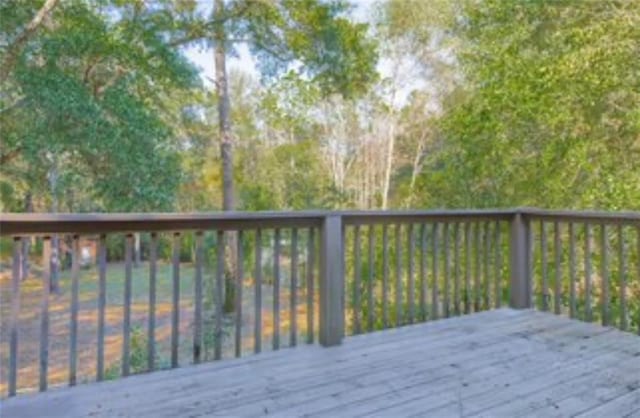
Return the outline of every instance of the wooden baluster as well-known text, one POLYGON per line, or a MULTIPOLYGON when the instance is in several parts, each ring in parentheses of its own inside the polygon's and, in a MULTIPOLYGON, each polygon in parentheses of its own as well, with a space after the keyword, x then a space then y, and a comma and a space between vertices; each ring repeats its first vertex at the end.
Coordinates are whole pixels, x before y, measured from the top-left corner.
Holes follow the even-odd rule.
POLYGON ((560 235, 561 231, 559 222, 555 220, 554 225, 554 257, 555 271, 554 294, 554 313, 559 315, 561 312, 561 308, 562 282, 561 284, 562 277, 562 273, 561 256, 562 258, 560 235))
POLYGON ((202 308, 203 264, 203 235, 202 231, 197 231, 195 237, 195 266, 194 289, 194 320, 193 361, 197 364, 201 362, 202 348, 202 308))
POLYGON ((481 286, 481 266, 482 262, 481 245, 481 226, 477 221, 475 224, 475 232, 474 236, 475 240, 475 250, 474 248, 475 256, 475 285, 474 294, 475 298, 474 307, 474 311, 477 312, 481 310, 481 297, 482 293, 481 286))
POLYGON ((104 378, 104 354, 105 318, 106 296, 106 268, 107 264, 106 253, 106 236, 102 234, 99 238, 97 251, 98 261, 98 313, 97 336, 97 354, 96 377, 96 381, 102 381, 104 378))
POLYGON ((395 292, 396 314, 396 326, 401 326, 403 318, 402 293, 402 289, 403 285, 402 280, 402 242, 401 237, 402 225, 398 223, 396 226, 395 235, 396 263, 396 287, 395 292))
POLYGON ((242 330, 243 300, 244 263, 244 252, 243 241, 244 231, 239 230, 237 234, 236 250, 237 256, 236 286, 235 293, 235 357, 241 357, 242 353, 242 330))
POLYGON ((608 257, 608 248, 607 225, 602 223, 601 228, 601 236, 602 258, 601 265, 602 287, 602 325, 607 326, 610 324, 610 308, 609 303, 610 299, 609 292, 609 284, 608 257))
POLYGON ((130 372, 130 334, 131 312, 132 279, 132 260, 133 238, 133 234, 127 234, 125 240, 125 273, 124 294, 123 305, 124 309, 123 328, 122 363, 122 376, 128 376, 130 372))
POLYGON ((592 305, 591 298, 592 292, 591 271, 592 267, 591 260, 591 225, 586 221, 585 226, 585 320, 588 322, 592 322, 593 319, 592 314, 592 305))
POLYGON ((43 291, 41 303, 40 341, 39 354, 39 389, 41 392, 46 391, 48 384, 48 355, 49 345, 48 341, 49 327, 49 295, 51 287, 51 275, 52 269, 51 265, 52 245, 51 237, 45 236, 43 244, 43 291))
POLYGON ((254 333, 254 353, 260 353, 262 344, 262 230, 257 228, 255 239, 255 276, 254 307, 255 311, 254 314, 255 318, 254 333))
POLYGON ((486 221, 483 226, 483 267, 484 285, 483 306, 485 310, 491 309, 491 301, 490 299, 491 293, 490 284, 491 286, 490 273, 490 265, 491 243, 490 225, 489 221, 486 221))
POLYGON ((460 223, 455 221, 454 226, 454 291, 454 305, 453 310, 455 315, 460 315, 461 311, 460 310, 461 301, 460 296, 460 229, 460 223))
POLYGON ((292 228, 291 235, 291 266, 290 289, 290 346, 297 346, 297 295, 298 283, 297 285, 298 277, 298 250, 297 246, 298 240, 298 233, 297 228, 292 228))
POLYGON ((432 293, 432 307, 431 318, 435 320, 439 318, 439 284, 438 286, 439 274, 438 270, 439 262, 439 250, 438 239, 439 229, 439 225, 437 222, 433 224, 432 231, 432 242, 433 256, 432 269, 433 275, 432 282, 433 280, 432 293))
POLYGON ((408 258, 408 300, 409 316, 408 320, 410 324, 414 323, 415 317, 415 291, 414 268, 415 239, 414 232, 414 225, 411 223, 408 228, 409 251, 408 258))
MULTIPOLYGON (((640 225, 638 226, 637 227, 637 233, 636 242, 637 246, 636 251, 636 258, 637 276, 636 276, 640 281, 640 225)), ((638 335, 640 335, 640 308, 638 311, 637 326, 638 324, 637 329, 638 335)))
POLYGON ((79 237, 74 234, 72 244, 72 260, 71 285, 70 327, 69 362, 69 386, 75 386, 77 382, 77 351, 78 315, 79 282, 80 264, 80 256, 79 237))
POLYGON ((224 296, 223 282, 225 265, 224 266, 225 246, 225 240, 224 231, 218 230, 216 233, 216 266, 215 289, 215 309, 214 332, 214 360, 220 360, 222 357, 222 344, 223 332, 222 328, 224 296))
POLYGON ((374 313, 375 309, 374 300, 374 280, 375 258, 375 227, 372 223, 369 227, 368 236, 368 247, 369 251, 368 258, 368 270, 369 270, 367 286, 368 306, 368 331, 374 331, 374 313))
POLYGON ((149 289, 149 309, 148 313, 149 317, 148 326, 148 347, 147 369, 152 372, 155 368, 155 360, 156 356, 155 337, 156 309, 157 268, 157 260, 158 238, 157 233, 153 232, 151 235, 149 254, 150 258, 149 289))
POLYGON ((450 250, 449 223, 445 222, 443 226, 443 232, 444 240, 443 249, 445 254, 444 267, 445 278, 444 285, 444 296, 443 305, 444 315, 447 319, 450 315, 450 250))
POLYGON ((310 227, 308 231, 307 252, 306 275, 307 297, 307 343, 312 344, 314 341, 314 292, 315 287, 314 284, 315 258, 315 229, 310 227))
POLYGON ((569 311, 570 318, 576 318, 577 309, 576 304, 576 251, 575 247, 576 243, 576 233, 574 223, 569 223, 569 240, 570 238, 569 249, 570 291, 570 313, 569 311))
POLYGON ((274 234, 274 260, 273 305, 273 333, 272 346, 273 350, 278 350, 280 346, 280 242, 281 238, 280 229, 276 227, 274 234))
POLYGON ((627 276, 626 255, 626 251, 624 239, 624 229, 622 224, 618 224, 618 241, 619 239, 618 253, 620 284, 620 310, 621 308, 620 327, 622 330, 626 331, 628 327, 628 317, 626 293, 627 293, 627 276))
POLYGON ((173 237, 172 266, 172 302, 171 353, 171 367, 174 368, 178 367, 179 360, 178 355, 179 341, 179 337, 180 289, 180 256, 181 238, 179 233, 174 233, 173 237))
POLYGON ((389 261, 388 238, 388 225, 384 223, 383 228, 383 292, 382 296, 383 310, 383 324, 384 328, 388 328, 389 326, 388 297, 389 293, 389 261))
POLYGON ((495 294, 495 308, 501 308, 502 304, 502 260, 501 225, 499 220, 495 222, 494 241, 494 259, 495 267, 494 265, 495 282, 494 286, 495 294))
POLYGON ((13 242, 12 267, 11 296, 10 333, 9 373, 8 384, 8 396, 12 397, 16 395, 17 387, 17 374, 18 352, 18 325, 20 310, 20 274, 21 252, 21 241, 20 237, 14 237, 13 242))
POLYGON ((542 306, 543 311, 549 311, 549 297, 550 299, 549 291, 547 258, 547 246, 546 223, 541 220, 540 225, 541 233, 540 231, 541 249, 542 274, 543 300, 542 299, 543 308, 542 306))
POLYGON ((468 315, 471 311, 472 291, 471 279, 472 267, 472 237, 471 235, 472 231, 471 227, 471 223, 467 221, 465 224, 464 232, 465 248, 465 288, 464 309, 464 313, 468 315))
POLYGON ((353 330, 354 334, 361 334, 361 296, 360 292, 361 288, 361 271, 360 248, 360 225, 354 225, 354 239, 353 243, 354 263, 353 296, 353 330))
POLYGON ((427 292, 428 284, 427 286, 428 255, 427 251, 428 251, 427 245, 426 228, 426 224, 421 224, 420 233, 420 237, 421 247, 420 251, 421 255, 420 280, 420 319, 425 322, 427 318, 427 292))

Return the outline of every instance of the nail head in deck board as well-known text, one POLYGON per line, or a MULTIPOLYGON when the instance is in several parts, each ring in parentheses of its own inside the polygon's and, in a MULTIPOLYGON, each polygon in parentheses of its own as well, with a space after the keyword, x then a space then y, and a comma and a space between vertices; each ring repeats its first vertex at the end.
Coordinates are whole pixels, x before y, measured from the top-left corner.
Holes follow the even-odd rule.
POLYGON ((254 353, 260 353, 262 344, 262 230, 258 227, 255 234, 255 280, 254 287, 255 285, 254 298, 254 315, 255 319, 254 328, 254 353))
POLYGON ((222 341, 223 335, 222 328, 224 295, 223 282, 223 278, 225 267, 225 262, 224 258, 225 252, 225 239, 223 230, 218 230, 216 237, 216 266, 215 289, 215 309, 214 332, 214 360, 220 360, 222 356, 222 341))
POLYGON ((151 233, 150 247, 149 249, 150 253, 149 288, 149 300, 148 313, 149 317, 148 324, 148 350, 147 369, 152 372, 155 368, 155 360, 156 354, 155 339, 156 309, 156 298, 157 276, 157 259, 158 237, 156 233, 151 233))
POLYGON ((97 336, 97 355, 96 376, 96 380, 99 381, 103 380, 104 376, 104 354, 105 318, 106 296, 106 270, 107 266, 106 251, 106 235, 100 235, 98 243, 98 313, 97 336))
POLYGON ((122 354, 122 376, 128 376, 130 372, 130 333, 131 311, 132 285, 132 261, 133 235, 128 234, 125 239, 125 277, 124 286, 123 309, 123 331, 122 354))
POLYGON ((298 231, 296 228, 292 228, 291 235, 291 266, 290 289, 290 346, 297 346, 297 301, 298 279, 298 231))
POLYGON ((315 228, 308 228, 307 245, 306 281, 307 291, 307 343, 311 345, 314 341, 314 292, 315 287, 314 282, 315 260, 315 253, 316 249, 315 242, 315 228))
POLYGON ((14 236, 13 243, 11 295, 10 333, 9 373, 8 384, 8 396, 15 396, 17 389, 17 374, 18 352, 18 325, 20 310, 20 273, 21 251, 21 239, 14 236))
POLYGON ((235 298, 235 357, 241 357, 242 351, 242 322, 243 308, 244 266, 244 252, 243 241, 244 231, 240 230, 237 236, 237 247, 236 251, 237 255, 237 264, 235 298))
POLYGON ((280 242, 281 238, 280 229, 276 228, 274 232, 274 257, 273 266, 274 270, 273 283, 273 331, 272 348, 275 350, 279 349, 280 345, 280 242))
POLYGON ((193 358, 194 363, 200 363, 202 356, 202 319, 203 285, 203 231, 198 231, 195 235, 195 255, 194 300, 194 313, 193 358))
POLYGON ((71 284, 70 328, 69 361, 69 385, 72 386, 76 385, 77 377, 77 344, 78 340, 77 336, 78 330, 78 302, 79 292, 80 256, 79 238, 77 235, 72 237, 72 261, 71 284))

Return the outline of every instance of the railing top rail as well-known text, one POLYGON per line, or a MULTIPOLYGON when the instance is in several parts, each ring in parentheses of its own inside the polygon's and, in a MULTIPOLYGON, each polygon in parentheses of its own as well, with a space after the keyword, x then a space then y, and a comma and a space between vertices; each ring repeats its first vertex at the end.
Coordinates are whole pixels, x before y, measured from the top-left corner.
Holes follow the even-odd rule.
POLYGON ((584 222, 640 224, 640 212, 614 212, 592 211, 550 210, 532 208, 515 208, 509 209, 412 210, 362 211, 293 211, 247 212, 175 213, 143 213, 31 214, 9 213, 0 215, 0 235, 41 234, 67 233, 72 234, 96 234, 118 232, 206 230, 218 229, 227 230, 286 227, 298 227, 319 226, 326 216, 340 216, 346 225, 387 223, 479 221, 486 220, 510 220, 516 213, 520 213, 530 220, 552 220, 566 222, 584 222))

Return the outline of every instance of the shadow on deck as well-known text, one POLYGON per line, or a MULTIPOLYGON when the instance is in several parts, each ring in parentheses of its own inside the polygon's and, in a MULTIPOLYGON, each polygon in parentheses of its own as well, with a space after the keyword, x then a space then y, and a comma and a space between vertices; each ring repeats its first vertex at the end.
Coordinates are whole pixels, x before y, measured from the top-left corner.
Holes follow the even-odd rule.
POLYGON ((346 338, 340 347, 305 346, 244 358, 134 376, 116 381, 98 383, 9 399, 2 402, 0 413, 3 417, 189 417, 212 416, 432 416, 436 417, 459 416, 509 417, 520 416, 640 416, 640 337, 616 330, 535 311, 501 309, 346 338))

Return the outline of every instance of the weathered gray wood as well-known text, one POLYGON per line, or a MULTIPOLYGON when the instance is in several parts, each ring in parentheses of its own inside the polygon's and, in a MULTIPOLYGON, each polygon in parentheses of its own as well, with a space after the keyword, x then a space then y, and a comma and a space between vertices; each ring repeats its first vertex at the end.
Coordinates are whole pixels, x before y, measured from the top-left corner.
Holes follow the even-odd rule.
POLYGON ((460 315, 461 311, 460 308, 461 304, 460 291, 460 266, 461 262, 460 255, 460 223, 456 222, 454 225, 454 256, 453 260, 454 268, 454 305, 453 310, 455 315, 460 315))
POLYGON ((48 340, 49 332, 49 297, 51 278, 51 260, 52 248, 51 237, 45 236, 43 240, 43 259, 42 294, 40 314, 40 331, 39 362, 39 389, 41 392, 46 391, 48 384, 48 360, 49 344, 48 340))
POLYGON ((472 266, 472 249, 471 222, 465 222, 464 241, 465 239, 465 288, 464 309, 464 313, 468 315, 471 311, 472 299, 472 286, 471 282, 472 266))
POLYGON ((383 226, 383 285, 382 294, 383 316, 383 324, 384 328, 388 328, 390 323, 389 322, 389 309, 388 307, 389 303, 388 299, 389 295, 389 254, 388 231, 388 227, 385 223, 383 226))
POLYGON ((540 223, 540 250, 541 254, 542 286, 542 311, 549 311, 549 304, 550 298, 549 289, 548 272, 547 249, 548 245, 547 240, 547 232, 546 223, 543 219, 540 223))
MULTIPOLYGON (((636 277, 640 278, 640 225, 638 225, 637 228, 636 242, 637 246, 636 251, 636 261, 637 273, 636 277)), ((640 309, 638 312, 637 322, 636 320, 637 326, 637 332, 639 336, 640 334, 640 309)))
POLYGON ((273 280, 273 325, 272 348, 275 350, 279 349, 280 345, 280 266, 281 231, 278 227, 274 232, 274 254, 273 269, 274 273, 273 280))
POLYGON ((428 283, 427 278, 428 264, 428 253, 427 242, 426 225, 423 223, 420 228, 420 257, 421 261, 420 268, 420 321, 426 321, 428 315, 426 306, 428 294, 427 296, 428 283))
POLYGON ((626 249, 624 235, 624 229, 622 225, 618 225, 618 258, 619 266, 618 266, 620 297, 620 329, 626 331, 628 327, 627 289, 627 274, 626 249))
POLYGON ((583 411, 575 416, 581 418, 621 417, 630 418, 640 416, 640 389, 636 389, 628 392, 609 401, 601 404, 596 407, 583 411))
POLYGON ((97 353, 96 376, 96 381, 102 381, 104 377, 104 347, 105 325, 106 290, 106 270, 107 266, 106 253, 106 236, 102 234, 99 238, 97 251, 98 263, 98 307, 97 342, 97 353))
POLYGON ((602 289, 601 293, 602 325, 607 326, 610 324, 610 300, 609 289, 610 285, 609 280, 609 271, 608 264, 609 260, 608 251, 608 230, 606 224, 601 224, 601 252, 602 250, 601 259, 601 283, 602 289))
POLYGON ((356 225, 353 229, 354 236, 353 243, 354 265, 354 275, 352 287, 353 300, 352 304, 353 320, 353 333, 358 334, 362 333, 361 324, 362 309, 361 302, 361 253, 360 230, 360 226, 356 225))
POLYGON ((554 268, 555 272, 554 289, 554 311, 557 315, 561 313, 562 279, 562 256, 561 239, 560 237, 561 231, 559 222, 554 222, 554 268))
POLYGON ((568 227, 569 231, 569 269, 570 291, 570 297, 569 314, 570 318, 576 318, 577 311, 576 294, 576 233, 574 223, 569 223, 568 227))
POLYGON ((474 311, 477 312, 481 310, 482 306, 482 272, 481 268, 483 259, 481 249, 482 235, 482 231, 481 224, 478 222, 475 223, 474 238, 475 238, 474 242, 475 246, 474 250, 475 262, 474 293, 474 311))
POLYGON ((149 253, 149 292, 148 315, 148 325, 147 336, 148 340, 147 353, 147 369, 152 372, 155 368, 156 348, 155 344, 156 318, 156 299, 157 277, 157 260, 158 238, 157 233, 153 232, 151 234, 149 253))
POLYGON ((532 233, 529 222, 524 219, 521 214, 517 214, 511 222, 510 229, 510 252, 509 256, 510 272, 510 307, 518 309, 524 309, 532 307, 532 264, 533 257, 532 233))
POLYGON ((76 234, 72 239, 72 260, 71 283, 71 301, 70 312, 69 335, 70 342, 69 345, 69 386, 75 386, 77 382, 77 366, 78 344, 78 325, 79 293, 80 257, 79 237, 76 234))
POLYGON ((203 291, 203 231, 197 231, 195 235, 195 255, 194 300, 194 317, 193 352, 193 360, 195 364, 200 363, 202 356, 202 332, 203 322, 202 313, 203 291))
POLYGON ((593 319, 592 314, 592 303, 591 299, 592 295, 592 280, 591 247, 591 226, 588 222, 584 224, 585 236, 585 253, 584 258, 585 268, 585 320, 590 323, 593 319))
POLYGON ((443 249, 445 257, 444 260, 444 286, 443 309, 444 317, 447 318, 450 316, 450 296, 451 288, 450 284, 451 278, 451 271, 450 267, 451 263, 450 250, 450 238, 449 223, 445 222, 443 226, 443 232, 442 232, 444 240, 443 245, 443 249))
POLYGON ((290 346, 297 346, 297 311, 298 269, 298 232, 296 228, 292 228, 291 235, 291 263, 290 286, 290 346))
POLYGON ((482 246, 483 250, 482 252, 483 264, 483 283, 484 281, 483 290, 483 309, 491 309, 491 283, 492 281, 490 276, 491 234, 489 221, 485 221, 483 225, 483 242, 482 246))
POLYGON ((415 267, 414 263, 415 245, 414 224, 409 224, 407 233, 408 239, 408 276, 407 281, 408 293, 407 291, 408 299, 408 321, 411 325, 415 320, 415 282, 414 271, 415 267))
POLYGON ((432 227, 432 287, 431 294, 432 298, 431 315, 430 319, 434 320, 439 318, 439 283, 438 285, 439 277, 439 273, 438 269, 440 261, 439 258, 439 245, 438 241, 439 231, 439 223, 434 223, 432 227))
POLYGON ((307 343, 311 345, 314 341, 314 302, 315 286, 314 282, 315 260, 315 253, 316 249, 315 242, 315 228, 309 228, 307 238, 307 251, 306 274, 307 310, 307 343))
POLYGON ((242 353, 242 336, 243 298, 244 276, 244 248, 243 243, 244 235, 244 231, 240 230, 237 234, 237 246, 236 250, 237 260, 235 299, 235 338, 234 345, 235 349, 234 351, 236 357, 241 357, 242 353))
POLYGON ((223 331, 222 326, 223 316, 224 290, 223 286, 224 266, 225 244, 224 231, 219 229, 216 233, 216 265, 215 288, 215 293, 214 297, 215 305, 214 334, 214 360, 220 360, 222 357, 222 345, 223 331))
POLYGON ((402 231, 402 224, 398 223, 395 228, 395 246, 396 270, 395 305, 395 320, 395 325, 400 326, 403 322, 403 287, 402 264, 402 248, 403 246, 401 237, 402 231))
POLYGON ((9 321, 10 337, 9 362, 8 396, 15 396, 17 389, 17 375, 18 353, 18 324, 20 312, 20 272, 21 250, 21 239, 18 237, 14 237, 13 242, 12 268, 11 291, 11 312, 9 321))
POLYGON ((374 315, 375 311, 374 296, 374 280, 375 258, 375 225, 370 225, 368 231, 368 265, 367 292, 367 305, 368 309, 367 320, 367 328, 370 332, 374 330, 374 315))
POLYGON ((262 230, 258 228, 255 234, 255 261, 254 306, 254 316, 255 320, 254 327, 254 353, 260 353, 262 345, 262 230))
POLYGON ((502 288, 503 284, 502 279, 502 250, 501 229, 501 225, 500 221, 495 221, 494 240, 494 278, 495 282, 494 284, 495 296, 494 294, 495 302, 495 308, 502 308, 502 288))
POLYGON ((343 238, 342 219, 338 216, 327 216, 324 220, 322 227, 320 259, 320 286, 319 290, 320 302, 319 340, 321 345, 327 347, 341 344, 344 337, 344 295, 343 238))
POLYGON ((178 367, 179 363, 179 340, 180 310, 180 257, 181 237, 179 233, 173 233, 172 250, 172 304, 171 327, 171 367, 174 368, 178 367))
POLYGON ((122 363, 121 370, 122 376, 128 376, 130 372, 130 339, 131 317, 132 285, 132 262, 133 240, 134 238, 132 234, 128 234, 125 238, 125 276, 124 285, 123 308, 123 331, 122 354, 122 363))

